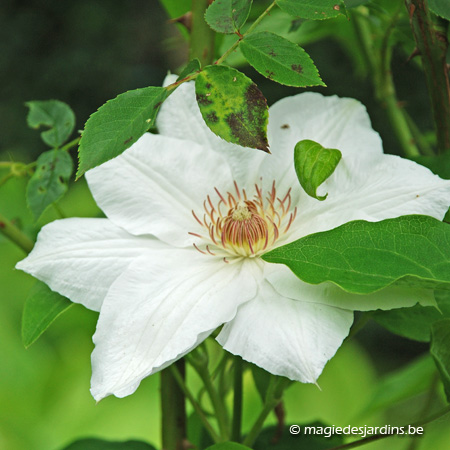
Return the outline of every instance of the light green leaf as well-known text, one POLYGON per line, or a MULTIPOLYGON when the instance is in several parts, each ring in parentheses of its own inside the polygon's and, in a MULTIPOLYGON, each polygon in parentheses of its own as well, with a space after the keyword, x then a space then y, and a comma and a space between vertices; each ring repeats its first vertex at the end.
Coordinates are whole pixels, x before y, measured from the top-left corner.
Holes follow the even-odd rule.
POLYGON ((444 388, 448 402, 450 402, 450 319, 449 318, 433 323, 431 330, 431 343, 430 352, 434 359, 444 385, 444 388))
POLYGON ((235 442, 223 442, 211 446, 206 449, 207 450, 247 450, 250 448, 249 447, 239 444, 235 442))
POLYGON ((317 189, 334 171, 341 159, 342 155, 340 151, 336 149, 328 149, 321 146, 320 144, 310 140, 302 140, 296 144, 294 152, 294 165, 297 176, 302 187, 308 195, 321 201, 325 200, 328 194, 321 196, 317 196, 317 189))
POLYGON ((431 337, 431 325, 435 322, 444 318, 450 318, 450 291, 436 291, 436 300, 438 309, 430 306, 425 307, 418 304, 412 307, 394 309, 386 311, 377 310, 371 314, 371 318, 390 331, 406 338, 423 342, 429 342, 431 337))
POLYGON ((289 14, 306 19, 321 20, 339 16, 340 15, 346 15, 346 8, 343 0, 279 0, 277 3, 280 8, 289 14))
POLYGON ((65 311, 73 304, 70 300, 51 290, 45 283, 37 282, 30 291, 25 303, 22 318, 22 340, 25 347, 27 348, 36 341, 55 319, 65 311))
POLYGON ((449 0, 428 0, 428 5, 430 10, 437 15, 445 19, 450 21, 450 4, 449 0))
POLYGON ((321 79, 317 69, 309 55, 300 47, 292 42, 276 34, 268 32, 259 32, 250 34, 243 39, 240 44, 240 48, 247 61, 260 73, 266 77, 279 83, 290 86, 301 87, 321 85, 325 85, 321 79))
POLYGON ((227 34, 232 34, 240 30, 240 29, 245 23, 248 17, 252 4, 252 0, 216 0, 207 8, 205 15, 205 20, 212 29, 217 32, 227 34))
POLYGON ((119 155, 139 139, 153 125, 160 106, 168 95, 168 91, 162 87, 148 87, 123 93, 103 105, 88 119, 80 141, 79 154, 79 166, 77 174, 77 178, 81 177, 84 172, 101 164, 119 155))
POLYGON ((268 112, 267 101, 261 92, 251 80, 237 70, 225 66, 213 65, 205 67, 203 71, 198 74, 195 85, 197 101, 203 118, 210 129, 217 135, 225 140, 246 147, 255 148, 269 152, 266 132, 268 120, 268 112))
POLYGON ((41 132, 41 137, 44 142, 51 147, 56 148, 61 146, 69 137, 74 130, 75 122, 75 116, 71 108, 63 102, 56 100, 49 100, 47 101, 32 101, 24 103, 29 109, 27 117, 27 123, 29 127, 37 129, 43 126, 51 129, 41 132))
POLYGON ((175 18, 179 17, 189 11, 191 7, 192 0, 159 0, 163 7, 164 7, 171 18, 175 18))
POLYGON ((118 442, 108 441, 100 439, 82 439, 74 442, 62 450, 157 450, 153 446, 147 443, 139 441, 130 441, 118 442))
POLYGON ((377 291, 394 283, 406 284, 412 287, 450 289, 450 225, 427 216, 409 215, 373 223, 360 220, 347 223, 331 230, 310 235, 264 254, 262 258, 268 262, 285 264, 293 271, 295 275, 307 283, 316 284, 329 281, 352 293, 367 294, 377 291))
POLYGON ((73 171, 73 162, 71 156, 65 151, 55 149, 42 153, 38 158, 35 172, 29 180, 26 193, 27 203, 36 221, 49 205, 59 200, 67 192, 68 186, 68 181, 73 171))
POLYGON ((200 70, 201 66, 200 61, 196 58, 188 62, 188 64, 184 67, 179 76, 176 81, 179 81, 195 72, 200 70))

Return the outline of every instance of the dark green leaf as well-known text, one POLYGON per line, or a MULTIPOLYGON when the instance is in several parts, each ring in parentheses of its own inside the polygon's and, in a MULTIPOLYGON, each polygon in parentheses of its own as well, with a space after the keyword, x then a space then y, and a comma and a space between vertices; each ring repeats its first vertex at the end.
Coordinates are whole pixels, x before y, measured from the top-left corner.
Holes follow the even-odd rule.
POLYGON ((326 19, 342 15, 346 15, 345 5, 343 0, 279 0, 277 3, 280 8, 289 14, 302 18, 318 20, 326 19))
POLYGON ((51 100, 47 101, 30 101, 25 104, 30 108, 27 117, 27 122, 30 127, 37 129, 42 126, 51 128, 41 133, 41 137, 44 142, 51 147, 60 147, 69 137, 74 130, 75 122, 75 116, 71 108, 63 102, 56 100, 51 100))
POLYGON ((300 183, 306 193, 312 197, 322 201, 325 200, 328 194, 321 196, 317 196, 317 189, 334 171, 341 159, 342 155, 340 151, 336 149, 323 148, 320 144, 310 140, 302 140, 296 144, 294 154, 294 164, 296 173, 300 183))
POLYGON ((149 87, 126 92, 109 101, 100 107, 88 120, 83 131, 79 149, 79 166, 76 178, 82 176, 84 172, 101 164, 119 155, 139 139, 153 125, 160 106, 168 95, 168 91, 162 87, 149 87))
POLYGON ((239 444, 235 442, 222 442, 224 443, 219 443, 211 446, 206 449, 207 450, 247 450, 250 448, 249 447, 239 444))
POLYGON ((68 446, 62 450, 157 450, 153 446, 144 442, 138 441, 134 441, 115 442, 91 438, 93 439, 84 439, 74 442, 68 446))
POLYGON ((450 318, 450 291, 436 291, 436 300, 438 309, 434 307, 417 305, 407 308, 401 308, 384 311, 378 310, 372 313, 371 317, 378 323, 394 333, 407 338, 423 342, 430 342, 431 325, 436 321, 446 318, 450 318))
POLYGON ((262 401, 264 402, 266 398, 267 393, 270 383, 271 379, 276 377, 279 382, 284 378, 285 388, 287 388, 293 381, 286 379, 288 378, 280 377, 271 374, 265 370, 254 364, 248 364, 250 365, 254 382, 262 401))
POLYGON ((430 352, 434 359, 440 373, 444 385, 447 401, 450 402, 450 319, 449 318, 433 323, 431 330, 431 345, 430 352))
POLYGON ((450 21, 450 4, 449 0, 428 0, 428 5, 430 10, 437 15, 445 19, 450 21))
POLYGON ((450 289, 450 225, 427 216, 409 215, 373 223, 360 220, 347 223, 332 230, 310 235, 271 251, 261 257, 268 262, 286 264, 299 278, 308 283, 315 284, 329 281, 352 293, 367 294, 377 291, 394 283, 406 284, 412 287, 450 289))
POLYGON ((268 118, 268 109, 266 100, 262 93, 252 81, 237 70, 225 66, 213 65, 207 67, 197 76, 195 85, 197 101, 203 118, 208 126, 213 132, 226 141, 238 144, 245 147, 256 148, 268 152, 268 145, 266 133, 268 118))
POLYGON ((22 318, 22 340, 25 347, 28 347, 36 341, 55 319, 73 304, 70 300, 51 290, 45 283, 37 282, 30 291, 25 303, 22 318))
POLYGON ((362 414, 369 414, 375 411, 384 410, 400 402, 417 395, 429 389, 436 372, 436 368, 431 358, 428 354, 423 357, 421 357, 398 370, 383 377, 377 385, 367 406, 364 410, 362 414))
POLYGON ((247 61, 260 73, 264 76, 272 80, 285 85, 299 87, 313 86, 320 85, 324 86, 317 69, 309 55, 300 47, 292 42, 282 37, 270 32, 259 32, 250 34, 243 39, 240 44, 240 48, 247 61))
POLYGON ((320 422, 303 425, 299 425, 300 429, 300 433, 296 434, 290 432, 290 426, 285 426, 281 431, 275 426, 271 426, 264 429, 258 437, 252 448, 255 450, 291 450, 296 449, 323 450, 343 444, 343 440, 341 435, 333 435, 328 437, 327 431, 331 431, 331 427, 327 426, 320 422), (312 431, 305 431, 309 428, 312 431))
POLYGON ((248 17, 252 4, 252 0, 215 0, 208 8, 205 14, 205 20, 212 29, 217 32, 227 34, 232 34, 240 30, 240 29, 245 23, 248 17))
POLYGON ((65 151, 55 149, 42 153, 38 158, 35 172, 30 179, 27 186, 27 203, 33 215, 36 221, 49 205, 59 200, 67 191, 68 187, 67 183, 73 171, 73 162, 71 156, 65 151))
POLYGON ((188 418, 187 425, 187 434, 189 442, 197 448, 202 449, 206 448, 214 444, 214 442, 211 437, 209 433, 204 426, 202 421, 197 413, 193 412, 188 418))
POLYGON ((192 60, 188 62, 188 63, 181 72, 178 78, 177 77, 177 81, 179 81, 195 72, 200 70, 201 66, 200 65, 200 61, 196 58, 192 60))

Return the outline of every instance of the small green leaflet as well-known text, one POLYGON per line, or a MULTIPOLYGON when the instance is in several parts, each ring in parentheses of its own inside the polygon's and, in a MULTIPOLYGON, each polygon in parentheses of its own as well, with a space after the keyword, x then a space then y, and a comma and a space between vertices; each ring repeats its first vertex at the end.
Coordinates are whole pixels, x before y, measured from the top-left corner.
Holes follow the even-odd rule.
POLYGON ((240 44, 240 48, 247 61, 260 73, 264 76, 281 84, 298 87, 314 86, 319 85, 325 86, 319 75, 318 71, 312 60, 306 52, 300 47, 294 43, 280 36, 270 32, 260 32, 250 34, 243 39, 240 44))
POLYGON ((27 117, 27 123, 29 127, 37 129, 42 126, 51 128, 41 133, 41 137, 44 142, 51 147, 55 148, 59 147, 67 140, 74 130, 75 122, 75 116, 71 108, 63 102, 56 100, 49 100, 47 101, 31 101, 24 104, 30 108, 27 117))
POLYGON ((204 68, 197 77, 195 86, 197 102, 204 120, 210 129, 217 135, 225 140, 245 147, 254 148, 269 152, 267 137, 268 109, 266 99, 256 85, 247 77, 237 70, 222 65, 212 65, 204 68))
POLYGON ((197 58, 195 58, 188 62, 188 64, 184 67, 179 76, 177 79, 177 82, 197 71, 199 71, 201 67, 200 62, 197 58))
POLYGON ((119 442, 109 441, 101 439, 90 438, 86 439, 77 440, 62 450, 157 450, 153 446, 145 442, 132 440, 128 441, 119 442))
POLYGON ((80 141, 79 154, 79 166, 77 174, 77 178, 81 177, 85 172, 119 155, 139 139, 153 125, 161 104, 168 96, 168 91, 162 87, 148 87, 123 93, 103 105, 88 119, 80 141))
POLYGON ((230 442, 224 442, 212 445, 205 450, 249 450, 250 448, 241 444, 234 442, 228 441, 230 442))
POLYGON ((345 5, 343 0, 280 0, 276 3, 283 11, 294 16, 308 19, 319 20, 331 18, 341 15, 347 15, 345 5))
POLYGON ((36 221, 38 219, 48 206, 62 198, 67 191, 68 187, 68 181, 73 171, 73 162, 71 156, 65 151, 54 149, 43 153, 38 157, 36 171, 29 180, 26 193, 27 203, 36 221))
POLYGON ((445 19, 450 21, 450 4, 449 0, 428 0, 428 6, 431 11, 437 15, 445 19))
POLYGON ((336 149, 328 149, 321 146, 320 144, 310 140, 302 140, 296 144, 294 152, 294 165, 297 176, 302 187, 308 195, 321 201, 325 200, 328 194, 321 196, 317 196, 317 189, 334 171, 341 159, 342 155, 340 151, 336 149))
POLYGON ((248 17, 252 4, 252 0, 216 0, 207 8, 205 15, 205 19, 209 26, 216 32, 226 34, 232 34, 239 31, 240 29, 245 23, 248 17))
POLYGON ((27 348, 36 341, 57 317, 70 307, 73 303, 66 298, 57 293, 52 291, 45 283, 38 281, 31 290, 25 302, 22 319, 22 340, 25 347, 27 348))
POLYGON ((450 403, 450 319, 448 318, 434 323, 431 329, 431 343, 430 352, 434 359, 440 373, 447 399, 450 403))
POLYGON ((375 222, 369 222, 360 220, 349 222, 331 230, 310 235, 264 254, 262 258, 268 262, 286 264, 299 279, 311 284, 317 284, 329 281, 339 286, 347 292, 359 294, 368 294, 377 291, 394 283, 405 284, 412 287, 450 289, 450 225, 428 216, 411 215, 375 222))

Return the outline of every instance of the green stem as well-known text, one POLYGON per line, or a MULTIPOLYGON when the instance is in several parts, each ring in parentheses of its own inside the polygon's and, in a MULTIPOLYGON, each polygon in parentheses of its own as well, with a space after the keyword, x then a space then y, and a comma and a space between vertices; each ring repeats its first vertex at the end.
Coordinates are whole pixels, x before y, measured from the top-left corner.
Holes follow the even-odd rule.
POLYGON ((19 247, 26 253, 30 253, 34 245, 33 241, 18 228, 14 225, 5 217, 0 214, 0 232, 4 235, 19 247))
POLYGON ((182 390, 186 397, 190 402, 203 424, 205 428, 209 433, 213 440, 217 443, 221 441, 220 436, 216 432, 207 419, 201 407, 192 394, 188 389, 181 374, 176 366, 173 363, 170 367, 170 369, 181 390, 182 390))
POLYGON ((234 387, 233 410, 233 416, 231 438, 232 441, 240 442, 241 438, 242 405, 243 395, 243 359, 236 355, 234 362, 234 387))
POLYGON ((189 59, 198 58, 202 67, 206 65, 211 64, 214 58, 214 46, 215 34, 213 30, 209 27, 204 18, 205 11, 211 2, 208 0, 192 0, 192 5, 191 9, 192 13, 192 22, 189 59))
MULTIPOLYGON (((371 442, 390 437, 395 436, 395 434, 377 434, 353 442, 328 449, 329 450, 346 450, 358 447, 367 444, 371 442)), ((415 428, 423 426, 433 421, 442 417, 450 412, 450 404, 448 406, 433 415, 432 415, 423 421, 416 422, 412 424, 403 425, 403 428, 406 429, 410 426, 415 428)))
POLYGON ((448 22, 438 18, 433 21, 427 4, 427 0, 405 0, 406 5, 409 14, 411 26, 417 46, 421 56, 430 98, 433 115, 437 133, 437 142, 438 152, 442 153, 450 150, 450 86, 448 70, 446 62, 446 57, 448 46, 447 34, 448 22))
POLYGON ((63 151, 67 151, 76 146, 77 146, 81 138, 82 137, 77 137, 62 147, 61 148, 60 150, 63 151))
MULTIPOLYGON (((166 369, 161 372, 161 402, 162 424, 162 446, 164 450, 183 450, 186 437, 186 427, 185 398, 184 393, 175 377, 170 369, 166 369)), ((171 365, 176 365, 181 380, 183 381, 185 369, 184 361, 182 359, 171 365)))

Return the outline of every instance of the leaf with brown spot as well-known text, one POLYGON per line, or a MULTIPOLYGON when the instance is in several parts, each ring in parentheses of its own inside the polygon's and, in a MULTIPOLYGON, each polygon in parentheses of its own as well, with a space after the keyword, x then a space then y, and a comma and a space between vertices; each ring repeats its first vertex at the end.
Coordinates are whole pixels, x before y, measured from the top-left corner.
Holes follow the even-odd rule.
POLYGON ((247 77, 238 71, 226 66, 212 65, 204 68, 197 77, 195 86, 197 101, 203 118, 210 129, 217 135, 226 141, 246 147, 255 148, 269 152, 267 137, 268 108, 266 99, 256 85, 247 77))
POLYGON ((283 11, 294 16, 306 19, 321 20, 336 17, 340 15, 347 16, 345 5, 343 0, 301 0, 303 1, 295 0, 280 0, 276 3, 283 11))
POLYGON ((252 0, 215 0, 208 8, 205 14, 205 19, 209 26, 216 32, 226 34, 233 34, 239 31, 240 29, 245 23, 248 17, 252 4, 252 0))
POLYGON ((325 85, 321 79, 317 69, 309 55, 300 47, 294 43, 280 36, 270 32, 258 32, 247 35, 240 43, 240 48, 244 56, 247 60, 259 73, 268 78, 281 84, 298 87, 325 85))

